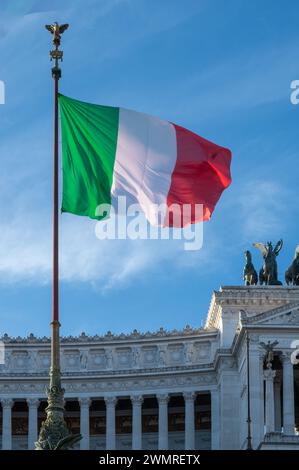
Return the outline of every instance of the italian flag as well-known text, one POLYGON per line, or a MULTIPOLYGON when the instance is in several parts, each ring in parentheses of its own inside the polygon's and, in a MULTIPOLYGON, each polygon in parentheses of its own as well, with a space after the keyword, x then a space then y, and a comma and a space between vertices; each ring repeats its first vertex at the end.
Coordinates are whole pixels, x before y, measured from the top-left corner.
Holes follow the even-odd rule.
POLYGON ((97 207, 102 204, 113 205, 119 196, 125 196, 127 204, 138 203, 147 219, 152 225, 181 226, 209 219, 223 191, 231 182, 230 168, 231 158, 230 150, 217 145, 180 126, 149 115, 126 109, 85 103, 59 94, 62 141, 63 190, 62 211, 97 219, 104 218, 97 212, 97 207), (186 204, 190 209, 185 216, 181 216, 186 204), (164 207, 164 211, 158 215, 156 210, 157 206, 164 207), (197 205, 202 205, 202 211, 196 211, 197 205))

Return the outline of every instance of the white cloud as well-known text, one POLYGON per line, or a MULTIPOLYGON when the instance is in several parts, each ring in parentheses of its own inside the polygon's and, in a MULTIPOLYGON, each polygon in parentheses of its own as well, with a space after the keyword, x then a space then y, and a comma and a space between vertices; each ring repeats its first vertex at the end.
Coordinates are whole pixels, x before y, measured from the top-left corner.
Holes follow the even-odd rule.
MULTIPOLYGON (((171 266, 179 266, 188 269, 207 263, 209 257, 206 250, 203 255, 199 252, 188 253, 183 250, 183 241, 162 240, 98 240, 95 235, 95 222, 88 219, 63 214, 60 219, 62 223, 60 229, 60 277, 62 281, 69 282, 79 281, 92 283, 102 291, 125 285, 133 280, 141 273, 145 275, 152 270, 158 271, 167 265, 169 270, 171 266)), ((0 224, 0 282, 5 283, 22 282, 42 284, 50 282, 52 270, 51 213, 28 213, 24 216, 19 215, 0 224)))

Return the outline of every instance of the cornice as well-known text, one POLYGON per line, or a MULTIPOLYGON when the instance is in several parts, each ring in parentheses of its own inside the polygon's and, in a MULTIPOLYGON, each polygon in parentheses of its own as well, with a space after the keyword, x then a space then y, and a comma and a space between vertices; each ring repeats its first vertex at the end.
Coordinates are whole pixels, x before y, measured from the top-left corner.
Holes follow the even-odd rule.
MULTIPOLYGON (((295 310, 299 310, 299 301, 295 302, 289 303, 261 313, 257 314, 253 316, 247 315, 242 317, 242 324, 258 324, 272 318, 280 317, 281 315, 285 315, 290 314, 295 310)), ((269 325, 264 325, 267 326, 271 326, 269 325)))
MULTIPOLYGON (((87 335, 84 331, 78 336, 62 336, 60 342, 65 345, 72 344, 95 344, 120 343, 144 341, 156 341, 166 339, 183 340, 186 338, 210 336, 216 334, 217 330, 213 329, 199 328, 194 328, 188 325, 184 329, 180 330, 175 329, 171 330, 166 330, 162 327, 155 332, 141 332, 134 330, 130 333, 114 334, 110 331, 103 335, 87 335)), ((2 341, 6 344, 31 345, 50 345, 50 338, 46 336, 36 337, 32 332, 26 337, 12 337, 5 333, 0 339, 2 341)))
MULTIPOLYGON (((82 378, 91 379, 99 379, 115 377, 136 376, 160 376, 164 374, 174 374, 191 373, 195 372, 198 373, 214 369, 213 363, 204 363, 206 364, 176 366, 160 368, 151 368, 129 369, 120 370, 90 371, 64 371, 62 374, 62 379, 78 379, 82 380, 82 378)), ((8 372, 0 376, 2 381, 6 380, 35 379, 41 379, 48 378, 50 372, 46 371, 42 371, 38 373, 26 372, 8 372)))
POLYGON ((205 329, 216 328, 217 329, 222 308, 225 306, 235 309, 241 308, 246 306, 254 309, 259 307, 275 305, 279 306, 299 302, 299 286, 221 286, 219 291, 214 291, 211 300, 206 322, 205 329))
MULTIPOLYGON (((166 389, 170 392, 175 388, 187 387, 206 386, 210 387, 216 384, 216 375, 214 371, 206 370, 200 374, 196 373, 188 374, 166 374, 158 376, 151 376, 123 377, 119 376, 113 377, 91 377, 85 381, 72 379, 65 377, 62 378, 62 384, 66 391, 66 395, 71 394, 89 394, 89 396, 104 396, 108 393, 113 392, 118 393, 127 392, 131 394, 136 391, 139 394, 146 394, 149 389, 151 392, 160 390, 164 393, 166 389)), ((45 385, 48 383, 46 378, 33 382, 29 380, 1 381, 0 386, 0 399, 14 393, 17 395, 21 394, 24 396, 45 396, 45 385)))

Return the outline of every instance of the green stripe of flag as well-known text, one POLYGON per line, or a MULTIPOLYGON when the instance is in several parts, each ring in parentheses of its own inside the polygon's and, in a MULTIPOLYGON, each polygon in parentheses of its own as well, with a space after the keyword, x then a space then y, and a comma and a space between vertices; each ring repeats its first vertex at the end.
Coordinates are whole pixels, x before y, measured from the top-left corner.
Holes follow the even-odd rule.
POLYGON ((96 214, 96 207, 101 203, 111 204, 111 190, 117 142, 119 119, 119 108, 89 104, 72 99, 60 94, 59 96, 61 123, 62 145, 63 187, 62 212, 68 212, 79 215, 100 219, 96 214))

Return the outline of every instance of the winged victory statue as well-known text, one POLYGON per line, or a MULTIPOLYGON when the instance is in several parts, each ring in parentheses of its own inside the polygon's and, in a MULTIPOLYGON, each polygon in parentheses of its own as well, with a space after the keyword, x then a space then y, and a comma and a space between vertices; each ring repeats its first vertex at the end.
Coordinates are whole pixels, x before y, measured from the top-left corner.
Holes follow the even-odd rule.
POLYGON ((259 249, 263 257, 264 261, 263 265, 259 273, 259 277, 260 285, 283 285, 278 279, 277 264, 276 259, 283 245, 282 239, 277 242, 277 245, 273 248, 272 242, 267 242, 267 244, 259 243, 254 243, 253 246, 258 249, 259 249))

